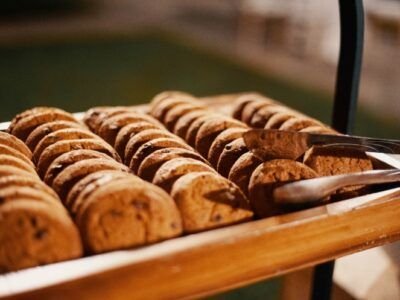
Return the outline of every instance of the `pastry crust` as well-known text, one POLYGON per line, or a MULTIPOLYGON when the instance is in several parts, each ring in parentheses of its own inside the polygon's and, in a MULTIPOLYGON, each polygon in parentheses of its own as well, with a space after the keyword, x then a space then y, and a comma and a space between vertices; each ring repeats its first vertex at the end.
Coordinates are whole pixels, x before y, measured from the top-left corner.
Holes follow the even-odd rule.
POLYGON ((14 149, 24 155, 29 159, 31 159, 32 155, 31 151, 27 147, 23 142, 14 136, 10 134, 3 132, 0 131, 0 145, 4 145, 14 149))
POLYGON ((166 148, 155 151, 149 155, 140 163, 137 174, 141 178, 147 181, 152 182, 154 176, 158 169, 166 162, 170 160, 178 157, 191 158, 199 161, 204 164, 208 164, 202 156, 197 153, 193 151, 188 150, 179 148, 166 148))
POLYGON ((111 182, 96 189, 88 195, 77 213, 76 221, 81 231, 82 238, 86 249, 90 253, 99 253, 119 249, 130 248, 163 240, 178 236, 182 231, 181 221, 179 212, 172 198, 161 189, 155 186, 145 182, 138 182, 137 178, 133 176, 111 182))
POLYGON ((173 131, 175 125, 180 118, 186 114, 193 111, 204 111, 204 106, 202 105, 190 103, 183 103, 181 104, 175 105, 175 106, 168 110, 169 111, 165 114, 164 121, 165 122, 163 122, 168 130, 173 131))
POLYGON ((216 171, 206 164, 198 160, 192 158, 184 157, 178 157, 170 160, 161 165, 155 174, 153 178, 152 183, 164 189, 167 193, 171 193, 172 186, 180 177, 190 173, 201 172, 207 172, 216 173, 216 171))
POLYGON ((226 145, 235 140, 242 137, 243 133, 247 131, 247 129, 241 128, 229 128, 220 133, 215 139, 211 145, 208 154, 208 160, 213 167, 217 168, 219 159, 226 145))
POLYGON ((34 177, 37 177, 37 174, 34 168, 31 164, 26 163, 25 161, 10 155, 4 154, 0 154, 0 165, 5 166, 12 166, 31 173, 34 177))
POLYGON ((194 121, 203 116, 207 115, 207 111, 199 110, 197 111, 193 111, 188 113, 184 115, 180 118, 179 119, 175 125, 174 128, 173 132, 178 136, 184 139, 185 139, 189 128, 194 121))
POLYGON ((184 232, 196 232, 241 222, 251 219, 252 213, 249 207, 247 200, 239 188, 228 180, 215 173, 207 172, 190 173, 180 177, 173 185, 171 195, 174 199, 181 213, 183 224, 184 232))
POLYGON ((239 138, 235 140, 226 145, 220 156, 218 161, 217 168, 218 173, 219 173, 225 177, 228 177, 230 171, 234 163, 238 160, 240 156, 249 151, 247 147, 244 142, 243 138, 239 138))
POLYGON ((83 149, 87 149, 97 151, 105 154, 111 157, 120 162, 119 156, 111 146, 105 142, 99 139, 83 139, 81 140, 74 140, 60 141, 46 148, 43 152, 38 161, 37 166, 37 170, 42 179, 44 175, 45 175, 50 165, 56 158, 65 153, 75 150, 83 149))
POLYGON ((22 269, 56 262, 76 258, 82 256, 82 247, 78 232, 68 215, 46 203, 27 199, 19 199, 4 204, 0 206, 0 272, 14 271, 22 269))
POLYGON ((239 157, 239 159, 234 163, 229 172, 228 179, 235 183, 242 191, 247 197, 249 194, 248 188, 250 180, 251 175, 256 168, 263 162, 256 157, 250 152, 247 152, 239 157))
POLYGON ((249 199, 254 212, 258 217, 266 217, 282 213, 284 210, 276 205, 273 199, 273 189, 282 184, 303 179, 310 179, 318 176, 316 172, 304 164, 292 160, 282 159, 277 159, 262 163, 256 168, 252 174, 249 185, 249 199))

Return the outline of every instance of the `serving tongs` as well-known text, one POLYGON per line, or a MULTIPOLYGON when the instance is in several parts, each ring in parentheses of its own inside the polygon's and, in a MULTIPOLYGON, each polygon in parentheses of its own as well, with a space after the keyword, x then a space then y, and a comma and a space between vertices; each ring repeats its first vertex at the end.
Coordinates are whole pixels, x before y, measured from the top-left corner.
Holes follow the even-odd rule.
POLYGON ((400 162, 398 154, 400 151, 400 141, 394 140, 379 139, 344 135, 329 135, 273 130, 250 130, 243 135, 245 143, 255 156, 262 160, 266 160, 280 158, 293 159, 295 160, 299 158, 309 149, 315 145, 333 150, 338 149, 345 149, 361 151, 365 152, 369 155, 395 168, 388 170, 374 170, 356 173, 330 176, 298 181, 282 185, 274 190, 274 201, 278 204, 293 205, 318 203, 339 189, 348 186, 400 182, 400 162))

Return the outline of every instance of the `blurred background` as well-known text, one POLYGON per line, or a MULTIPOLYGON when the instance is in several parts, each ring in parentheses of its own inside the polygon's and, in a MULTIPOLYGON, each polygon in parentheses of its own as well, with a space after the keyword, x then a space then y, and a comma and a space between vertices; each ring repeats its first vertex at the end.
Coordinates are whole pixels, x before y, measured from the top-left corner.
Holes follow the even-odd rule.
MULTIPOLYGON (((1 0, 0 5, 0 121, 6 121, 22 110, 37 105, 57 106, 72 112, 85 110, 96 105, 129 105, 147 102, 156 94, 164 90, 184 90, 197 96, 248 91, 258 91, 329 123, 333 96, 339 45, 339 26, 338 1, 296 0, 205 0, 199 1, 167 0, 149 1, 127 0, 1 0)), ((366 24, 365 45, 359 105, 355 133, 368 136, 400 138, 400 0, 365 0, 366 24)), ((280 279, 219 296, 218 299, 248 296, 253 298, 273 299, 279 293, 280 279)))

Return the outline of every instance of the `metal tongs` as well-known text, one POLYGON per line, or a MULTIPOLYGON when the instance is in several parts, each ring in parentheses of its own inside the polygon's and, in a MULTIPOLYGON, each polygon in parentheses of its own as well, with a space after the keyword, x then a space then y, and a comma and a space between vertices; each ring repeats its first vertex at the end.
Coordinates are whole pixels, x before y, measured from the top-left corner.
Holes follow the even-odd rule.
POLYGON ((395 154, 400 153, 400 141, 394 140, 379 139, 341 135, 326 135, 274 130, 250 130, 243 135, 246 144, 251 151, 259 158, 263 160, 278 158, 297 159, 303 155, 308 149, 315 145, 335 149, 350 149, 367 152, 367 154, 395 168, 388 170, 377 170, 309 179, 286 184, 274 190, 274 201, 279 204, 293 204, 293 205, 318 203, 339 189, 348 186, 370 184, 390 183, 400 181, 400 156, 395 154))

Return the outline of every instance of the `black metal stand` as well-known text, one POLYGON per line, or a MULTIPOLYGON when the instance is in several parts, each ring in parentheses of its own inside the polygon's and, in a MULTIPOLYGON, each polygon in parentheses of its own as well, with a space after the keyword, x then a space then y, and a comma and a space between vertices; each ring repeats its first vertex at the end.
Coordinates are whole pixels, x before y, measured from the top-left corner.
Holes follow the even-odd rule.
MULTIPOLYGON (((364 21, 363 0, 339 0, 340 24, 340 50, 333 111, 332 118, 332 126, 341 133, 351 133, 354 123, 356 112, 362 61, 363 42, 364 32, 364 21)), ((334 268, 334 261, 315 266, 311 297, 314 300, 327 300, 331 299, 332 283, 332 279, 334 268)))

